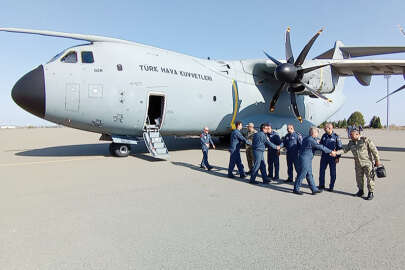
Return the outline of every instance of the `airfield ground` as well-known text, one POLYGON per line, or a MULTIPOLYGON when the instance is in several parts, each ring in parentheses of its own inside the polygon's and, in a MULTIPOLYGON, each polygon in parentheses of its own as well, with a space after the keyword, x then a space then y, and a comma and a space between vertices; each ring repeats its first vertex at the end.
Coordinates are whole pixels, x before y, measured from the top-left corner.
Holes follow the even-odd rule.
MULTIPOLYGON (((303 187, 304 197, 291 194, 292 186, 281 181, 269 186, 254 186, 238 179, 232 180, 225 177, 229 154, 224 148, 211 151, 209 159, 216 168, 211 172, 202 171, 199 166, 202 157, 198 139, 168 139, 171 157, 170 161, 156 161, 148 155, 144 146, 137 147, 135 156, 124 158, 109 157, 108 144, 98 141, 98 135, 66 128, 24 129, 0 130, 0 269, 241 269, 404 269, 405 261, 405 131, 368 131, 364 133, 375 141, 388 172, 388 178, 377 180, 374 201, 368 201, 351 196, 356 190, 352 154, 343 157, 338 167, 336 192, 311 196, 307 187, 303 187)), ((281 178, 286 179, 285 156, 281 156, 281 178)), ((320 157, 314 159, 314 174, 317 182, 320 157)))

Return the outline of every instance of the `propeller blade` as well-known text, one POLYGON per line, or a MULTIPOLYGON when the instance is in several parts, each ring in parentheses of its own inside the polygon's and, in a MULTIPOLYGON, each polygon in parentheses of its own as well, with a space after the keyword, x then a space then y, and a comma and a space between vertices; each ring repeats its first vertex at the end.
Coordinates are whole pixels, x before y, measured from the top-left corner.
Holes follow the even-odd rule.
POLYGON ((385 99, 389 96, 402 90, 405 89, 405 85, 403 85, 403 86, 396 90, 390 93, 386 96, 382 98, 375 103, 377 103, 385 99))
POLYGON ((300 66, 303 64, 306 57, 313 44, 318 37, 323 31, 323 28, 319 30, 312 38, 303 49, 299 55, 296 61, 295 62, 295 66, 300 66))
POLYGON ((405 34, 405 32, 403 28, 399 25, 400 31, 401 31, 404 36, 405 34))
POLYGON ((270 104, 270 112, 274 112, 275 108, 275 106, 282 91, 285 88, 286 84, 287 83, 282 83, 278 90, 277 91, 273 96, 270 104))
POLYGON ((307 68, 301 69, 300 72, 302 72, 304 74, 318 69, 326 66, 328 66, 331 64, 325 64, 323 65, 315 66, 307 68))
POLYGON ((302 117, 300 115, 296 101, 296 96, 295 92, 291 91, 290 90, 290 94, 291 104, 293 108, 294 113, 297 118, 300 122, 301 123, 303 122, 302 117))
POLYGON ((317 91, 311 88, 309 85, 302 82, 301 82, 309 91, 310 92, 317 97, 325 100, 329 102, 332 102, 332 100, 323 95, 317 91))
POLYGON ((291 46, 290 37, 290 32, 291 28, 289 27, 288 26, 286 33, 285 51, 286 53, 286 60, 288 63, 293 64, 294 63, 294 59, 291 46))
POLYGON ((265 55, 277 65, 277 66, 283 64, 280 62, 276 59, 271 56, 264 51, 263 51, 265 55))

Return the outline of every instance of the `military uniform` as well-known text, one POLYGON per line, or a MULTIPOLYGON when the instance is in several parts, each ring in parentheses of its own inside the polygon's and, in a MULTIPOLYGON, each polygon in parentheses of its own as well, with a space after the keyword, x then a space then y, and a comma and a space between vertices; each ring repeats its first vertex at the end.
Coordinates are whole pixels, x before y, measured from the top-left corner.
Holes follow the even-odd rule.
POLYGON ((241 177, 245 177, 244 167, 241 160, 240 153, 240 149, 241 143, 251 144, 247 140, 241 133, 238 129, 236 129, 231 133, 230 140, 230 158, 228 170, 228 177, 233 178, 233 170, 236 164, 238 170, 241 177))
POLYGON ((292 132, 294 133, 287 133, 283 139, 283 143, 282 144, 286 149, 286 156, 288 171, 287 170, 288 176, 288 181, 293 181, 293 169, 295 166, 295 170, 298 176, 299 170, 299 158, 298 154, 302 143, 302 135, 296 132, 292 132))
POLYGON ((263 181, 264 183, 268 183, 270 181, 267 179, 266 166, 264 159, 264 152, 266 148, 267 147, 271 148, 276 149, 277 146, 271 142, 263 131, 260 131, 253 136, 252 143, 252 147, 255 161, 254 162, 254 167, 253 167, 251 172, 250 183, 256 183, 255 179, 256 179, 259 170, 259 168, 262 175, 263 181))
POLYGON ((202 169, 204 167, 210 170, 213 167, 209 164, 208 159, 209 144, 214 145, 213 141, 212 140, 211 135, 204 132, 200 135, 200 139, 203 155, 203 157, 200 165, 202 169))
MULTIPOLYGON (((325 188, 325 172, 328 165, 330 169, 330 177, 331 177, 329 186, 330 190, 333 190, 336 179, 336 159, 340 157, 333 157, 323 152, 321 158, 320 162, 319 183, 319 188, 325 188)), ((339 137, 336 133, 332 132, 332 134, 330 135, 326 133, 321 137, 320 143, 331 150, 338 150, 342 149, 342 145, 341 141, 339 137)))
MULTIPOLYGON (((270 147, 269 146, 267 155, 268 161, 268 169, 269 171, 268 176, 273 179, 273 167, 274 169, 274 179, 279 179, 279 151, 270 147)), ((282 142, 280 137, 276 131, 272 131, 271 133, 267 133, 267 135, 270 141, 274 144, 278 146, 280 146, 282 142)))
MULTIPOLYGON (((251 145, 246 144, 246 156, 248 163, 249 171, 251 172, 254 165, 254 161, 253 150, 251 145)), ((255 130, 251 131, 248 131, 246 137, 247 141, 251 143, 252 143, 252 140, 255 133, 256 135, 257 131, 255 130)))
POLYGON ((369 192, 374 193, 375 185, 373 171, 373 158, 376 162, 380 162, 378 151, 374 144, 369 138, 365 137, 361 137, 357 140, 350 140, 348 145, 344 146, 342 150, 337 151, 337 154, 342 154, 351 151, 354 157, 355 163, 356 180, 359 191, 364 191, 364 175, 367 179, 367 185, 369 192))
POLYGON ((302 180, 306 177, 309 185, 313 193, 319 192, 314 182, 312 171, 312 162, 315 150, 320 150, 327 153, 331 153, 332 151, 326 147, 316 142, 316 140, 312 136, 308 136, 303 139, 302 145, 300 149, 299 156, 299 165, 300 171, 294 186, 294 192, 299 194, 299 190, 302 183, 302 180))

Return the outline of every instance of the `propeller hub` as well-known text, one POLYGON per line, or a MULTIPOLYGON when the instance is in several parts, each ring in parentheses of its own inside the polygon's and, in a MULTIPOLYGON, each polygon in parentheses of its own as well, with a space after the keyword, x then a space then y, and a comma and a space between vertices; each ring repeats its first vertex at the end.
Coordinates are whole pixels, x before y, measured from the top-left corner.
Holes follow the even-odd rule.
POLYGON ((274 75, 276 79, 282 82, 292 83, 297 82, 298 76, 298 68, 293 64, 288 63, 284 63, 280 65, 275 69, 274 75))

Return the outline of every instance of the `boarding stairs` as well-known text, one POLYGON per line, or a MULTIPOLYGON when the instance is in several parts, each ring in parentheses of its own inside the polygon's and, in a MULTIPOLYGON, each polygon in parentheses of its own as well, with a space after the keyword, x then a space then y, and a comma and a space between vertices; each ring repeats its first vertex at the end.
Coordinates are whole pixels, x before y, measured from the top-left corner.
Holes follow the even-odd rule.
POLYGON ((148 150, 153 157, 161 159, 167 159, 170 157, 165 143, 159 131, 159 128, 154 125, 147 125, 143 134, 143 139, 144 137, 145 144, 148 149, 148 150))

